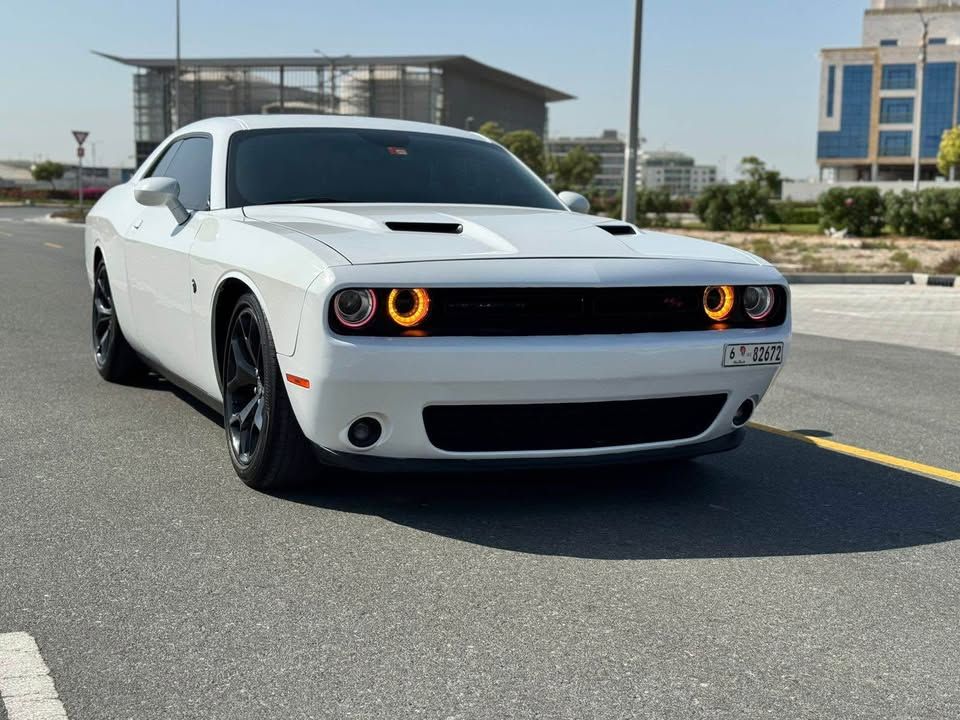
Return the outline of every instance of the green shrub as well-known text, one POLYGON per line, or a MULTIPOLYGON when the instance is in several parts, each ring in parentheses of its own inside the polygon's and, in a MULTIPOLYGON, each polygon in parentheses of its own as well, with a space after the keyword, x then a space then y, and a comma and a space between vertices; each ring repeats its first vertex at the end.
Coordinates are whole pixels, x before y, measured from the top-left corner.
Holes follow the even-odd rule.
POLYGON ((771 213, 768 192, 756 183, 742 181, 729 185, 715 185, 706 187, 694 203, 693 210, 710 230, 727 230, 744 231, 769 218, 771 213))
POLYGON ((818 202, 821 229, 834 228, 847 230, 850 235, 861 237, 870 237, 879 235, 883 229, 884 219, 884 206, 880 193, 875 187, 849 188, 838 187, 829 190, 821 195, 818 202))
POLYGON ((775 217, 774 222, 786 225, 799 225, 804 224, 815 225, 819 224, 820 218, 820 211, 815 203, 799 203, 788 200, 772 204, 772 210, 775 217))
POLYGON ((916 215, 920 234, 925 237, 935 239, 955 239, 960 238, 960 190, 950 189, 929 188, 920 192, 917 197, 916 215))
POLYGON ((934 239, 960 239, 960 189, 927 188, 919 192, 887 193, 884 198, 886 222, 896 234, 921 236, 934 239))
POLYGON ((907 236, 919 235, 920 233, 915 206, 916 193, 908 190, 900 193, 889 191, 883 196, 885 219, 886 223, 895 234, 907 236))

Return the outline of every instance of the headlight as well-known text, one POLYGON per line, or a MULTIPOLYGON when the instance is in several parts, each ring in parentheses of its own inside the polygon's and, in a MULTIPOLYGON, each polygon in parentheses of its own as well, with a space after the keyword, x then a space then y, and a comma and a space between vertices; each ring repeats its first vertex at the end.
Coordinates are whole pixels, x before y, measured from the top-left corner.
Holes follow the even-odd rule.
POLYGON ((773 311, 775 304, 775 294, 772 287, 764 286, 749 286, 744 289, 743 300, 743 307, 745 312, 749 318, 755 321, 760 321, 768 317, 773 311))
POLYGON ((411 289, 393 289, 389 294, 387 304, 387 310, 390 317, 397 324, 405 328, 415 327, 423 321, 429 313, 430 305, 430 298, 426 289, 419 288, 411 289))
POLYGON ((337 319, 344 326, 353 329, 362 327, 371 321, 376 311, 377 302, 375 293, 369 289, 348 289, 338 292, 333 301, 334 312, 337 319))
POLYGON ((735 291, 733 286, 709 286, 704 290, 703 299, 703 305, 704 311, 708 317, 715 321, 723 321, 729 317, 734 307, 735 299, 735 291))

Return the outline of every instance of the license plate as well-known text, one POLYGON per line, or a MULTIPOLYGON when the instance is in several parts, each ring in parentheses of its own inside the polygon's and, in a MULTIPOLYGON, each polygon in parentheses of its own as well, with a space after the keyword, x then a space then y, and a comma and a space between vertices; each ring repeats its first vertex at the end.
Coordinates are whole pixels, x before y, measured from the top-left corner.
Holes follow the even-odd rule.
POLYGON ((762 365, 777 365, 782 363, 783 349, 783 343, 749 343, 725 345, 723 355, 723 365, 727 367, 762 365))

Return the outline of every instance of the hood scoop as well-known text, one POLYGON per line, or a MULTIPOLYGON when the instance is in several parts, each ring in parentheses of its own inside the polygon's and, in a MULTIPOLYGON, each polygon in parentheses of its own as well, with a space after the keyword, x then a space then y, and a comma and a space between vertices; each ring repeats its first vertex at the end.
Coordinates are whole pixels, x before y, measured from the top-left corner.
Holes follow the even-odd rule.
POLYGON ((603 225, 597 225, 597 227, 604 230, 612 235, 634 235, 638 233, 632 226, 623 224, 624 225, 612 224, 605 224, 603 225))
POLYGON ((428 233, 455 234, 460 234, 464 231, 462 224, 456 223, 432 222, 387 221, 385 224, 391 231, 398 231, 428 233))

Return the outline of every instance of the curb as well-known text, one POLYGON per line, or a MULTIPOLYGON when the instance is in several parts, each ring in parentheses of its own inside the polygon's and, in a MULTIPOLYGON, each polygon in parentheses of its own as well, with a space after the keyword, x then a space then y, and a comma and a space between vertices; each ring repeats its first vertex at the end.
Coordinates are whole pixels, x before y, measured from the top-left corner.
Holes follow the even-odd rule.
POLYGON ((929 275, 921 273, 784 273, 785 279, 791 284, 843 284, 922 285, 960 288, 960 277, 951 275, 929 275))

